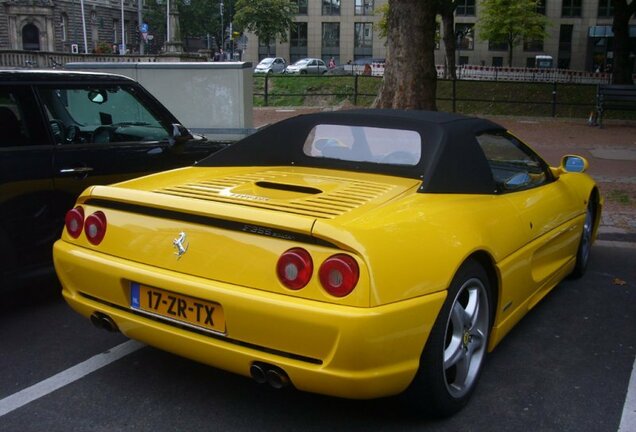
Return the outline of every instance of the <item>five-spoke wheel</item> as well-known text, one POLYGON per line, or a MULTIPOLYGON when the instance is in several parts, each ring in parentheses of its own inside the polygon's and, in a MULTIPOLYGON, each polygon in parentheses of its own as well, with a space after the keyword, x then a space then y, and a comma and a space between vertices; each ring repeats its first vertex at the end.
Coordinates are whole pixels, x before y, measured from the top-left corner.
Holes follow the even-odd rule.
POLYGON ((411 405, 416 409, 430 416, 441 417, 449 416, 460 410, 468 401, 477 384, 485 360, 492 321, 492 295, 488 276, 482 265, 474 260, 469 260, 459 269, 452 282, 445 302, 440 312, 421 356, 419 369, 407 393, 411 405))

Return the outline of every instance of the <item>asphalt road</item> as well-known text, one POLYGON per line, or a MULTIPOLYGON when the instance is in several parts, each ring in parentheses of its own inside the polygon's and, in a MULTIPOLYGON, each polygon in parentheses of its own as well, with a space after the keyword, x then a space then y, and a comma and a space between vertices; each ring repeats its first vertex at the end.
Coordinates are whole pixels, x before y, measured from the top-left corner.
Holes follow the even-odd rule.
POLYGON ((370 401, 351 401, 303 393, 290 389, 278 391, 256 384, 249 379, 210 368, 149 347, 143 347, 75 381, 5 414, 1 413, 18 392, 72 367, 100 353, 127 342, 123 336, 96 329, 66 306, 55 289, 37 289, 5 297, 0 308, 0 431, 239 431, 243 430, 312 431, 424 430, 429 431, 618 431, 636 351, 636 249, 603 245, 595 247, 588 272, 583 279, 564 281, 518 325, 490 356, 479 386, 468 407, 451 419, 436 422, 420 419, 405 411, 398 398, 370 401))

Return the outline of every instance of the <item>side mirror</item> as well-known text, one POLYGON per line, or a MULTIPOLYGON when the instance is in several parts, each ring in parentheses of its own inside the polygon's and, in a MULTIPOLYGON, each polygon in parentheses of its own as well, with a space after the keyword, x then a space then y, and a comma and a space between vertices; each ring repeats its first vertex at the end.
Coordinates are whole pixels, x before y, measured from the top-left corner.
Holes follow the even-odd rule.
POLYGON ((177 144, 185 142, 193 137, 187 128, 182 125, 178 123, 172 123, 172 136, 170 137, 170 141, 171 145, 177 144))
POLYGON ((588 161, 584 158, 580 156, 576 155, 567 155, 562 158, 560 167, 559 167, 562 172, 576 173, 580 173, 584 172, 588 169, 589 165, 588 161))

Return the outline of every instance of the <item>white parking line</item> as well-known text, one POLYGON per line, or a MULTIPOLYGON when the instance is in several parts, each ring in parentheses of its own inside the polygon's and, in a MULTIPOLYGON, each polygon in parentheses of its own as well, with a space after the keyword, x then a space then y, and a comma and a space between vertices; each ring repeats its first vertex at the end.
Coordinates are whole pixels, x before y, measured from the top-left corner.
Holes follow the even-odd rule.
POLYGON ((111 349, 100 354, 94 356, 89 359, 40 382, 0 400, 0 417, 33 401, 49 394, 93 372, 145 346, 144 344, 136 341, 130 340, 111 349))
POLYGON ((635 359, 628 387, 621 420, 619 427, 618 432, 629 432, 636 431, 636 359, 635 359))

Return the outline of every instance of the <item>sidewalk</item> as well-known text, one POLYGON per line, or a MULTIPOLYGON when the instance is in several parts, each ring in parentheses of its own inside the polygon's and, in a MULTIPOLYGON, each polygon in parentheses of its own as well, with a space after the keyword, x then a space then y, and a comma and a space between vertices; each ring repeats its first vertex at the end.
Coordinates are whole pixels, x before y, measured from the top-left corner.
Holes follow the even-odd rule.
MULTIPOLYGON (((558 165, 562 156, 568 154, 578 154, 588 159, 590 164, 589 173, 597 181, 605 202, 598 239, 604 240, 636 243, 636 121, 606 121, 603 129, 588 126, 584 119, 525 118, 515 117, 488 117, 505 127, 536 150, 552 165, 558 165)), ((338 108, 297 108, 285 109, 269 108, 253 108, 254 127, 259 127, 296 115, 325 110, 332 110, 338 108)))

